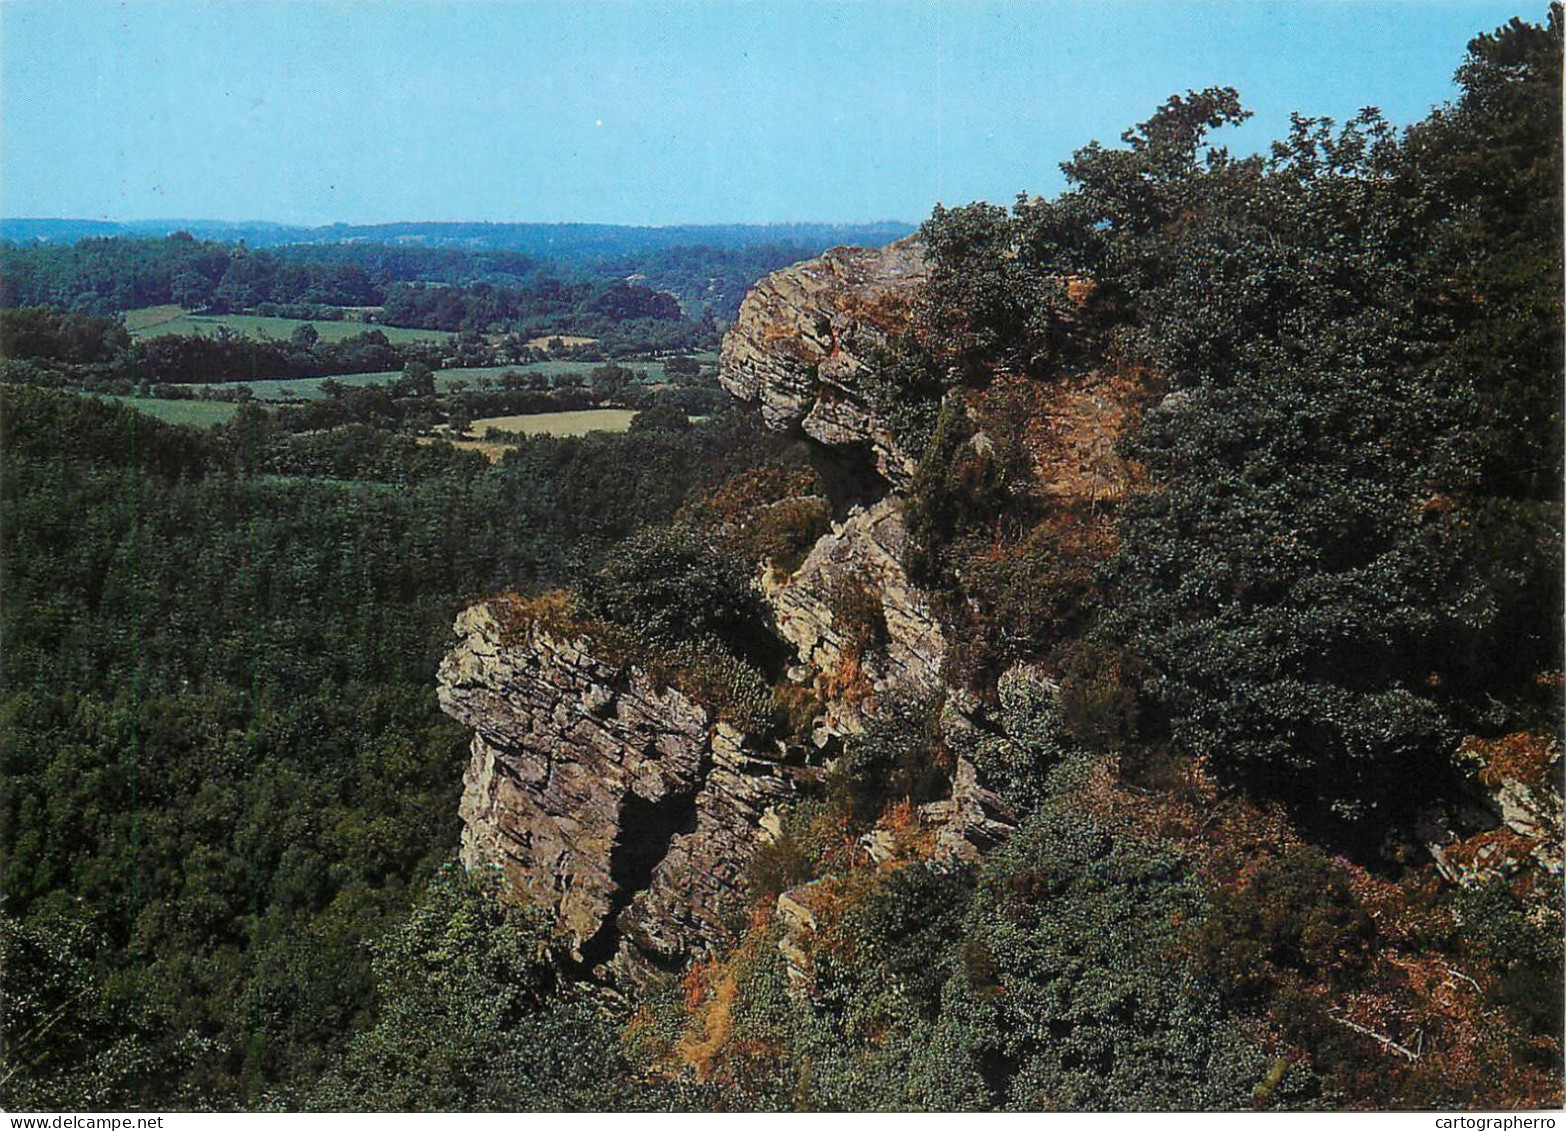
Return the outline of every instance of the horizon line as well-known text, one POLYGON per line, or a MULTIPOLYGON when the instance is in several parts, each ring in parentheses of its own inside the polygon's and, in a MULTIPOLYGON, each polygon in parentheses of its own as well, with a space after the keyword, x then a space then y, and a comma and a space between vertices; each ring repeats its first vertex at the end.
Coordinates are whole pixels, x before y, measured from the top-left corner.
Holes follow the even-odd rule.
POLYGON ((595 220, 511 220, 469 219, 455 220, 413 219, 310 222, 296 222, 256 218, 238 219, 207 217, 166 217, 116 218, 105 216, 11 216, 0 216, 0 224, 21 223, 189 224, 262 225, 280 228, 313 229, 375 227, 407 224, 428 226, 449 225, 618 227, 646 230, 716 227, 794 227, 800 226, 859 227, 894 224, 918 227, 924 220, 889 217, 865 220, 826 220, 822 219, 677 221, 660 223, 637 223, 595 220))

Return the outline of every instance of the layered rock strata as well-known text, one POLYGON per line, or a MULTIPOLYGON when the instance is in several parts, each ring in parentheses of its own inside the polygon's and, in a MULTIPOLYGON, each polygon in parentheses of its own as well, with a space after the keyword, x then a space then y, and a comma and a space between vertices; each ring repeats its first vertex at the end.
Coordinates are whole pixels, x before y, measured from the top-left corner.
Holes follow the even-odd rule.
POLYGON ((466 609, 456 620, 457 644, 440 667, 438 693, 443 710, 475 731, 461 805, 463 862, 470 868, 499 868, 508 891, 553 908, 578 960, 591 967, 604 966, 632 986, 704 952, 742 899, 743 875, 766 809, 791 797, 800 769, 784 764, 785 750, 751 740, 675 689, 659 685, 634 666, 626 670, 595 657, 589 640, 564 638, 534 624, 511 630, 490 604, 466 609))
MULTIPOLYGON (((518 620, 506 602, 476 605, 457 618, 457 643, 440 669, 442 709, 475 731, 461 806, 463 861, 471 868, 498 868, 509 893, 552 907, 578 961, 635 988, 709 950, 744 899, 743 873, 758 841, 778 831, 776 813, 819 768, 802 763, 836 753, 835 739, 856 732, 886 695, 940 698, 947 643, 928 596, 910 582, 901 564, 907 536, 898 489, 910 483, 915 465, 877 418, 863 387, 877 350, 906 328, 929 269, 919 243, 909 239, 879 250, 841 248, 763 279, 747 299, 723 346, 720 380, 735 396, 758 404, 771 428, 797 428, 824 445, 868 450, 893 492, 873 505, 857 507, 818 541, 795 571, 765 573, 760 582, 779 633, 797 657, 789 678, 810 687, 827 708, 808 748, 791 750, 737 732, 706 707, 634 668, 608 662, 589 639, 518 620)), ((916 821, 937 859, 969 860, 1007 834, 1011 814, 979 782, 971 764, 960 759, 949 796, 918 808, 916 821)))
POLYGON ((925 699, 939 693, 947 644, 928 595, 910 582, 900 562, 907 537, 900 499, 888 497, 868 508, 858 508, 819 540, 796 571, 784 577, 768 573, 762 579, 763 593, 774 614, 778 632, 795 650, 799 663, 790 674, 799 682, 810 682, 828 707, 822 724, 834 735, 857 732, 876 696, 894 692, 925 699), (847 623, 847 618, 867 614, 878 622, 872 625, 847 623))
POLYGON ((922 245, 912 236, 881 249, 833 248, 819 257, 768 275, 746 296, 736 321, 723 340, 719 371, 720 383, 739 400, 759 404, 765 421, 773 429, 795 428, 828 446, 866 444, 874 454, 879 471, 893 485, 906 485, 914 475, 914 456, 901 450, 864 395, 862 378, 878 350, 909 325, 913 303, 929 279, 929 265, 922 245))

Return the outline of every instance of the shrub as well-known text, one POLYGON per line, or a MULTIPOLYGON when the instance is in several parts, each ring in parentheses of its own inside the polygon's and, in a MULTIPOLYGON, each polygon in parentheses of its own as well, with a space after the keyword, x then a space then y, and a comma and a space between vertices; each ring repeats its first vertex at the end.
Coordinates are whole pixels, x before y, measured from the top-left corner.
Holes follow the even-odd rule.
POLYGON ((900 696, 884 696, 862 733, 850 737, 829 779, 829 793, 856 824, 867 826, 875 821, 890 802, 905 800, 918 804, 949 795, 952 761, 941 730, 938 701, 900 696))
POLYGON ((378 1007, 374 1023, 354 1036, 338 1063, 321 1078, 306 1106, 336 1110, 599 1109, 629 1106, 644 1098, 635 1094, 611 1019, 571 994, 561 976, 546 915, 499 903, 494 883, 450 865, 438 875, 408 917, 374 944, 374 962, 378 1007), (583 1074, 583 1063, 597 1064, 599 1072, 583 1074))
POLYGON ((833 809, 822 800, 806 799, 795 804, 783 815, 781 833, 775 839, 759 844, 748 865, 746 876, 752 899, 769 905, 782 892, 821 876, 823 858, 835 841, 841 838, 840 822, 833 809))
MULTIPOLYGON (((1563 950, 1558 903, 1545 913, 1521 900, 1506 881, 1499 879, 1459 891, 1456 908, 1462 923, 1464 941, 1468 948, 1489 961, 1496 974, 1487 994, 1490 1000, 1502 1006, 1515 1024, 1526 1033, 1548 1035, 1558 1044, 1562 1036, 1563 950)), ((1558 1063, 1551 1050, 1530 1042, 1518 1042, 1518 1055, 1558 1063)))
POLYGON ((889 630, 882 601, 861 576, 854 573, 833 574, 828 580, 825 597, 832 616, 832 626, 843 642, 843 650, 861 657, 884 650, 889 638, 889 630))
POLYGON ((589 615, 633 631, 649 647, 673 648, 712 637, 739 657, 757 657, 768 642, 767 615, 750 583, 750 565, 732 553, 717 549, 704 534, 685 526, 645 527, 615 549, 602 570, 583 581, 580 593, 581 606, 589 615))
POLYGON ((952 642, 948 660, 952 677, 976 688, 991 686, 999 674, 1017 662, 1047 659, 1065 642, 1079 636, 1088 625, 1097 591, 1094 582, 1095 555, 1087 548, 1073 543, 1078 540, 1049 522, 1040 522, 1018 542, 999 538, 992 532, 968 536, 952 545, 951 554, 963 593, 961 625, 952 642))
MULTIPOLYGON (((1045 813, 1033 818, 983 867, 969 933, 1002 991, 985 1004, 983 1056, 1007 1069, 997 1073, 1001 1102, 1011 1108, 1057 1107, 1072 1110, 1224 1109, 1250 1106, 1254 1088, 1265 1076, 1269 1060, 1226 1019, 1217 996, 1195 976, 1182 954, 1183 930, 1203 915, 1204 897, 1183 859, 1160 847, 1113 835, 1077 814, 1045 813)), ((1280 1086, 1292 1102, 1306 1082, 1300 1072, 1280 1086)))
POLYGON ((816 496, 783 499, 762 509, 754 518, 748 540, 749 549, 759 558, 768 561, 777 569, 786 573, 796 570, 819 539, 831 528, 831 509, 826 499, 816 496))
POLYGON ((779 714, 771 685, 753 664, 730 653, 722 642, 713 637, 682 641, 672 646, 661 647, 631 630, 613 626, 598 629, 598 639, 611 659, 641 667, 654 681, 676 689, 742 731, 751 734, 767 734, 777 726, 779 714))
POLYGON ((973 890, 972 877, 966 869, 917 864, 894 871, 863 900, 851 909, 846 925, 864 949, 866 959, 880 967, 924 1016, 933 1018, 938 1011, 942 988, 947 978, 961 970, 962 950, 951 945, 963 937, 969 899, 973 890))
POLYGON ((1135 739, 1138 730, 1140 665, 1123 654, 1086 644, 1077 644, 1069 650, 1063 671, 1060 700, 1062 723, 1076 740, 1093 749, 1121 749, 1135 739))
POLYGON ((1344 871, 1315 848, 1299 848, 1262 867, 1239 888, 1215 892, 1209 917, 1197 933, 1195 951, 1201 966, 1231 1002, 1255 1004, 1287 993, 1304 980, 1317 980, 1341 986, 1353 984, 1368 965, 1376 940, 1375 925, 1353 894, 1344 871))
POLYGON ((770 464, 741 473, 720 487, 705 493, 685 511, 684 517, 710 527, 736 552, 751 560, 770 561, 775 568, 785 571, 795 570, 813 545, 830 528, 831 512, 820 476, 814 470, 770 464))
POLYGON ((957 752, 972 761, 984 782, 998 793, 1020 815, 1030 814, 1040 808, 1050 794, 1049 777, 1054 766, 1078 749, 1062 721, 1057 694, 1036 669, 1016 667, 1001 677, 997 686, 998 704, 994 713, 1000 732, 969 729, 953 729, 951 741, 959 746, 957 752))

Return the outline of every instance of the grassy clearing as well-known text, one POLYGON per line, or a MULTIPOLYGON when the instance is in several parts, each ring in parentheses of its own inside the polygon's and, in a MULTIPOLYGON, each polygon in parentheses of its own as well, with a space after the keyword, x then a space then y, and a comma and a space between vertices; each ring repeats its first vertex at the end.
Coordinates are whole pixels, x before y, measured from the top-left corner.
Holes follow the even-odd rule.
POLYGON ((449 332, 384 326, 356 321, 313 321, 239 314, 207 315, 189 314, 177 307, 161 306, 126 312, 125 324, 134 339, 177 334, 215 336, 221 326, 249 338, 287 340, 298 327, 308 324, 315 327, 323 342, 338 342, 373 329, 381 331, 391 343, 404 343, 417 340, 447 339, 452 336, 449 332))
POLYGON ((473 422, 470 435, 482 437, 491 429, 522 435, 580 436, 594 431, 625 432, 637 414, 634 410, 616 409, 585 410, 483 418, 473 422))
MULTIPOLYGON (((490 462, 498 462, 506 452, 513 449, 513 445, 490 441, 462 440, 444 440, 460 450, 481 452, 490 462)), ((422 436, 416 440, 420 445, 430 445, 440 442, 442 438, 422 436)))
POLYGON ((191 386, 197 389, 204 388, 223 389, 241 387, 248 388, 256 400, 279 402, 326 399, 321 387, 323 381, 332 380, 346 386, 362 386, 386 384, 402 374, 372 373, 368 374, 351 374, 328 378, 269 379, 245 382, 215 383, 209 386, 191 386))
POLYGON ((128 407, 166 423, 202 428, 208 428, 216 424, 226 422, 234 416, 239 406, 233 403, 217 401, 175 400, 91 394, 103 399, 117 401, 128 407))
POLYGON ((176 305, 162 305, 128 311, 122 317, 127 330, 133 337, 146 336, 148 331, 183 317, 186 311, 176 305))

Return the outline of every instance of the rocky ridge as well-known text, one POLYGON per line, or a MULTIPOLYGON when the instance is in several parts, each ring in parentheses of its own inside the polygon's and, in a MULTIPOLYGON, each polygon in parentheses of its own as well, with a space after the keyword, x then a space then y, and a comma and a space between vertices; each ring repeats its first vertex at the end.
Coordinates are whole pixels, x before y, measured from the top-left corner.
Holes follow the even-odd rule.
MULTIPOLYGON (((924 699, 951 698, 940 676, 949 646, 928 595, 911 583, 901 564, 907 534, 899 488, 910 483, 915 465, 876 418, 860 380, 880 346, 906 327, 929 270, 921 246, 912 238, 879 250, 841 248, 770 276, 757 285, 724 343, 719 380, 742 400, 757 402, 770 427, 799 429, 822 444, 866 450, 893 491, 878 501, 854 508, 815 544, 795 570, 758 569, 757 584, 795 661, 787 675, 826 706, 807 745, 796 747, 742 733, 701 704, 633 665, 617 664, 585 634, 528 619, 504 599, 474 606, 457 617, 457 643, 439 670, 442 709, 475 731, 462 801, 462 859, 469 868, 498 868, 507 891, 553 908, 578 962, 633 989, 706 953, 745 898, 743 872, 757 844, 776 834, 778 810, 838 752, 840 739, 859 731, 889 694, 924 699)), ((1005 836, 1014 821, 1001 800, 980 784, 972 764, 957 758, 950 793, 911 814, 937 859, 970 860, 1005 836)), ((886 850, 874 833, 860 847, 871 861, 886 850)))

